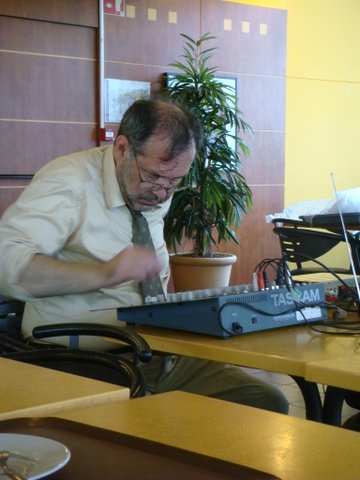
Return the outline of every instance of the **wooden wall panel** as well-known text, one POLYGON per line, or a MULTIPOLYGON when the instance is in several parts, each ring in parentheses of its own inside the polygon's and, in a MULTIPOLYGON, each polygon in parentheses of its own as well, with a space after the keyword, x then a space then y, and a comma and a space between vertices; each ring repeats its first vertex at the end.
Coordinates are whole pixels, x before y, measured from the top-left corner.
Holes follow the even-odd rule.
POLYGON ((243 159, 243 164, 241 172, 246 178, 249 185, 262 185, 263 187, 275 185, 280 185, 284 186, 284 168, 283 164, 285 152, 284 151, 285 145, 284 132, 278 131, 256 131, 248 143, 250 150, 250 157, 243 159))
POLYGON ((110 15, 105 15, 105 50, 106 62, 123 62, 133 64, 166 66, 182 53, 182 45, 180 33, 184 33, 195 37, 199 34, 200 22, 200 0, 194 0, 190 2, 185 2, 178 0, 154 0, 150 1, 138 0, 131 0, 131 5, 134 9, 134 17, 121 17, 110 15), (169 12, 176 12, 177 23, 169 23, 169 12), (156 12, 156 20, 148 20, 148 9, 156 12))
POLYGON ((98 4, 96 0, 80 0, 76 2, 54 0, 50 2, 30 0, 4 3, 0 0, 0 117, 0 187, 1 211, 10 203, 15 200, 21 189, 17 183, 16 176, 26 174, 31 176, 43 165, 57 156, 98 145, 98 63, 97 54, 98 32, 98 4), (6 178, 9 175, 13 176, 12 184, 8 186, 6 178))
POLYGON ((0 0, 0 14, 5 15, 54 22, 95 27, 98 27, 98 2, 94 0, 8 0, 0 0))
MULTIPOLYGON (((44 164, 59 156, 89 148, 96 145, 97 127, 96 123, 81 124, 37 122, 24 122, 20 121, 0 122, 0 137, 1 165, 0 175, 23 174, 33 174, 44 164)), ((2 183, 0 178, 0 187, 1 189, 2 183)))
POLYGON ((286 11, 253 6, 216 0, 202 0, 202 6, 201 29, 203 33, 210 32, 215 36, 218 48, 215 52, 213 62, 219 70, 266 75, 275 75, 284 76, 286 64, 286 11))
POLYGON ((237 94, 239 107, 244 112, 244 117, 254 130, 270 130, 285 131, 285 77, 275 77, 263 75, 237 75, 237 94))
POLYGON ((96 89, 96 72, 94 60, 86 60, 5 53, 0 53, 0 70, 7 68, 16 73, 10 77, 6 76, 2 82, 1 89, 3 100, 0 105, 0 118, 40 121, 87 122, 96 120, 96 106, 94 100, 94 93, 96 89))
POLYGON ((92 28, 86 28, 79 26, 59 24, 48 22, 41 22, 29 19, 0 16, 0 45, 3 50, 8 50, 19 53, 30 53, 73 57, 96 60, 96 45, 97 39, 96 30, 92 28))

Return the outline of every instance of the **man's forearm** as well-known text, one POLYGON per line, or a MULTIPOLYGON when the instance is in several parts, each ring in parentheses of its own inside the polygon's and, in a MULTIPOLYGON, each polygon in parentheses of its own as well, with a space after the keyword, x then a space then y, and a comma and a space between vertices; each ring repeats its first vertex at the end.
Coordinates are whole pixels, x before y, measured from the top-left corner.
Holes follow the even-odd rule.
POLYGON ((84 264, 67 262, 38 254, 34 256, 32 260, 25 270, 19 281, 19 286, 35 297, 45 297, 49 296, 88 292, 96 290, 104 286, 105 282, 105 264, 101 263, 84 264))
POLYGON ((161 268, 154 251, 141 247, 129 246, 107 261, 94 263, 79 263, 67 262, 38 254, 34 256, 30 263, 26 268, 18 282, 18 286, 34 297, 41 297, 91 292, 102 288, 113 287, 127 281, 141 282, 146 279, 154 277, 160 273, 161 268))

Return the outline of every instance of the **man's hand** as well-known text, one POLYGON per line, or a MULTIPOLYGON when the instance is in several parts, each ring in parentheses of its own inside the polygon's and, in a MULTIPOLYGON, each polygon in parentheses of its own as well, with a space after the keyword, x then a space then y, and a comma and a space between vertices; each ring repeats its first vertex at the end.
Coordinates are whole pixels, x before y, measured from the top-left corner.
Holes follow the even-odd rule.
POLYGON ((154 251, 138 246, 130 246, 120 252, 109 261, 104 263, 103 266, 105 273, 106 283, 103 287, 110 287, 126 281, 132 280, 138 283, 146 279, 152 278, 160 273, 161 268, 154 251))

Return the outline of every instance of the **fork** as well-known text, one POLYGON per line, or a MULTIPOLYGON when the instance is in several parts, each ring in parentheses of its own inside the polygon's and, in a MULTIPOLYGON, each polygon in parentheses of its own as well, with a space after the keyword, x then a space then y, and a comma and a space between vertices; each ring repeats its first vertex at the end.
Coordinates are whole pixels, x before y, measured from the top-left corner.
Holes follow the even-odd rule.
POLYGON ((0 451, 0 467, 5 475, 9 477, 10 479, 15 480, 27 480, 27 477, 21 473, 12 468, 7 465, 7 462, 10 456, 12 456, 29 460, 29 457, 25 457, 25 456, 7 451, 0 451))

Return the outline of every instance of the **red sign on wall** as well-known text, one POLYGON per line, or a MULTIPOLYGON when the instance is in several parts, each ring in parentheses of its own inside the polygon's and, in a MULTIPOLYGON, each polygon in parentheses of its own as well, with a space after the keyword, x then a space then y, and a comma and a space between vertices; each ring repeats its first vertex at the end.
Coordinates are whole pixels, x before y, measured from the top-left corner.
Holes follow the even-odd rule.
POLYGON ((121 16, 125 16, 125 0, 104 0, 103 4, 104 10, 104 14, 108 14, 121 16))

